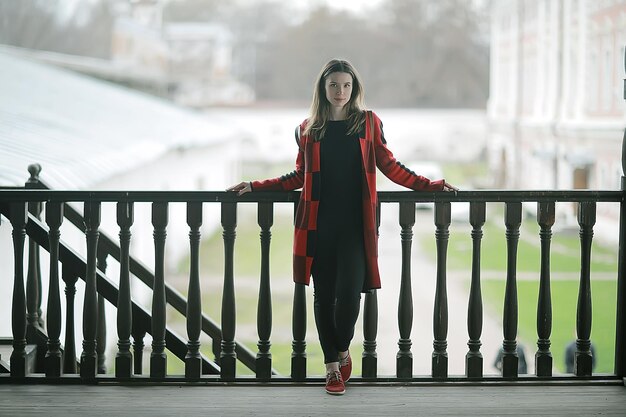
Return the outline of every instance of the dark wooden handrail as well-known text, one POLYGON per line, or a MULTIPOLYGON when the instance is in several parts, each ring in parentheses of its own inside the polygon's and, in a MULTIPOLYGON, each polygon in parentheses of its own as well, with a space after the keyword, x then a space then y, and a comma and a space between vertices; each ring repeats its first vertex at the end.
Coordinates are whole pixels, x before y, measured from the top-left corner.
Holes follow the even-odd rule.
MULTIPOLYGON (((0 202, 13 201, 41 201, 84 202, 88 201, 113 202, 181 202, 246 203, 272 202, 277 203, 289 202, 294 203, 299 200, 300 191, 282 192, 261 192, 249 193, 239 196, 232 192, 218 191, 82 191, 11 189, 0 188, 0 202)), ((582 202, 586 201, 605 202, 619 202, 624 201, 624 193, 619 190, 473 190, 471 191, 445 192, 385 191, 378 191, 378 201, 383 203, 404 202, 564 202, 582 202)))

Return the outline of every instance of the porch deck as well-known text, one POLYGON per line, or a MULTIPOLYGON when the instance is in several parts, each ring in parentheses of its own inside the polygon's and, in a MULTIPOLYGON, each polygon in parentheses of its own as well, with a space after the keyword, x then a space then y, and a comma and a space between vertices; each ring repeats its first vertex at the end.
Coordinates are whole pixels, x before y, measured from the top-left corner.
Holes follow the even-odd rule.
POLYGON ((316 416, 320 415, 351 416, 520 416, 624 416, 626 408, 626 388, 615 381, 606 384, 582 385, 571 384, 529 385, 517 383, 511 385, 423 384, 404 385, 400 384, 380 385, 351 384, 343 397, 332 397, 324 393, 321 384, 295 385, 188 385, 100 385, 0 384, 0 416, 135 416, 316 416))

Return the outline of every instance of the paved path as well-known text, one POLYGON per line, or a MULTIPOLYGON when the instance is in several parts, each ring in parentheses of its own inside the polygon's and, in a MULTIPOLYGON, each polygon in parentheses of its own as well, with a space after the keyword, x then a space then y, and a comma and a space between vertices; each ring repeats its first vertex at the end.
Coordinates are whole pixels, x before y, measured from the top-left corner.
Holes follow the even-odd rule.
MULTIPOLYGON (((395 356, 398 350, 397 342, 399 337, 397 311, 401 272, 401 256, 400 227, 398 221, 398 204, 385 204, 382 208, 384 212, 379 231, 379 259, 383 289, 378 291, 379 305, 378 357, 380 374, 395 374, 395 356)), ((411 335, 414 364, 414 375, 431 375, 431 357, 433 350, 433 317, 436 280, 436 267, 432 260, 421 253, 418 243, 414 240, 412 250, 413 327, 411 335)), ((449 375, 463 375, 465 371, 465 355, 468 349, 467 312, 469 286, 456 274, 448 274, 447 285, 449 323, 448 328, 448 341, 449 375)), ((501 324, 485 311, 483 320, 482 347, 485 374, 494 374, 499 372, 492 366, 503 337, 501 324)), ((434 225, 431 211, 418 212, 414 232, 425 230, 434 237, 434 225)))

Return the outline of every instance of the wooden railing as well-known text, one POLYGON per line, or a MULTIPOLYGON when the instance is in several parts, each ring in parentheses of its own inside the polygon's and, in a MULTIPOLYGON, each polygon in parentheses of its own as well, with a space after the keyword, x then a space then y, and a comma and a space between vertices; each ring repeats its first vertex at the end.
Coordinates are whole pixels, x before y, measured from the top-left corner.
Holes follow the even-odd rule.
MULTIPOLYGON (((307 374, 306 331, 307 312, 304 285, 294 285, 292 327, 291 375, 282 376, 273 371, 270 336, 272 329, 269 253, 274 203, 297 203, 299 192, 257 192, 238 197, 227 192, 61 191, 25 188, 0 190, 0 211, 11 222, 15 268, 12 301, 13 350, 9 375, 4 375, 4 381, 31 378, 55 381, 78 374, 83 381, 113 380, 160 381, 174 379, 184 381, 306 381, 320 378, 307 374), (237 360, 246 353, 235 341, 236 328, 234 278, 234 248, 238 203, 257 204, 261 243, 261 256, 257 322, 259 341, 254 365, 255 377, 241 377, 236 374, 237 360), (220 204, 225 258, 219 347, 213 346, 217 361, 200 355, 200 335, 209 320, 202 312, 199 267, 199 246, 203 207, 208 204, 220 204), (173 301, 164 281, 164 249, 168 220, 168 205, 177 202, 186 203, 190 251, 188 295, 185 306, 187 337, 185 342, 169 330, 165 312, 166 303, 173 301), (152 311, 148 311, 133 301, 128 279, 139 271, 129 254, 134 204, 151 202, 155 260, 152 287, 152 311), (117 307, 118 346, 115 377, 98 375, 98 317, 102 315, 98 295, 117 307), (105 268, 98 264, 98 253, 103 245, 99 231, 101 204, 113 202, 117 207, 116 219, 119 226, 119 245, 109 242, 104 245, 119 248, 116 258, 120 264, 119 287, 107 278, 105 268), (37 258, 35 245, 44 248, 50 255, 45 332, 39 311, 41 303, 37 283, 25 284, 24 250, 26 234, 33 240, 30 257, 37 258), (87 254, 84 259, 59 239, 67 202, 82 203, 87 254), (84 337, 78 368, 74 352, 72 299, 77 278, 86 281, 82 324, 84 337), (27 371, 25 350, 28 327, 37 327, 45 337, 45 360, 35 375, 27 371), (149 376, 143 376, 131 349, 131 336, 138 354, 143 350, 143 336, 147 331, 153 337, 149 376), (66 322, 67 333, 63 356, 60 341, 61 317, 60 278, 65 281, 68 307, 66 322), (185 375, 167 375, 165 348, 185 362, 185 375), (32 208, 35 204, 45 208, 45 222, 38 219, 32 208)), ((626 375, 626 343, 624 329, 626 325, 624 259, 626 233, 624 191, 461 191, 457 193, 378 192, 379 202, 398 206, 401 231, 402 261, 397 323, 400 335, 395 377, 378 376, 377 340, 378 314, 376 291, 366 294, 363 313, 364 335, 361 381, 458 380, 448 376, 448 309, 446 263, 452 203, 469 202, 473 253, 468 308, 468 351, 466 357, 466 380, 518 381, 517 331, 518 325, 517 274, 517 249, 523 202, 536 202, 541 245, 541 260, 535 376, 537 381, 572 379, 592 380, 590 262, 597 203, 612 203, 620 206, 620 238, 617 279, 618 285, 614 374, 604 377, 619 379, 626 375), (556 202, 577 203, 580 232, 581 264, 576 324, 577 333, 574 375, 554 377, 550 342, 552 318, 550 284, 550 244, 556 202), (480 349, 483 314, 480 267, 482 228, 486 219, 486 202, 503 204, 507 255, 506 285, 503 322, 502 376, 483 376, 484 363, 480 349), (437 262, 434 301, 432 371, 430 377, 414 376, 411 335, 413 317, 411 267, 411 250, 416 202, 433 202, 437 262)))

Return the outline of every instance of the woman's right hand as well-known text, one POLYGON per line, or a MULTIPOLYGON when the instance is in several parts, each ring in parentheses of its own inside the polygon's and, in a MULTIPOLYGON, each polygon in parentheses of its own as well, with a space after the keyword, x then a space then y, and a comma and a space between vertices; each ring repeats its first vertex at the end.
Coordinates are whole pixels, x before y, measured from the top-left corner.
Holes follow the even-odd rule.
POLYGON ((250 192, 252 191, 251 182, 242 182, 238 184, 237 184, 226 189, 226 191, 231 191, 239 193, 236 195, 240 196, 245 193, 250 192))

